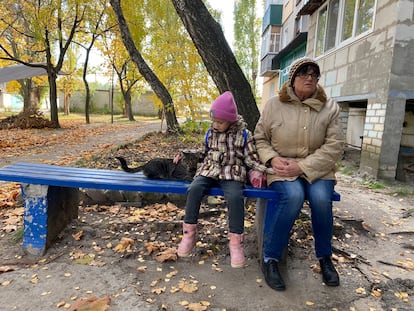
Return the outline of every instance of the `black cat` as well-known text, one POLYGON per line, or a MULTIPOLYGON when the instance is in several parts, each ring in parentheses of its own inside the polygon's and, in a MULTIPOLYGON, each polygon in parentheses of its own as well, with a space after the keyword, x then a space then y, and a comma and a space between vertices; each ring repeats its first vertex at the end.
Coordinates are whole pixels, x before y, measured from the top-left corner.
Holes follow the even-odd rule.
POLYGON ((156 179, 190 180, 191 181, 195 174, 197 169, 197 165, 200 160, 200 152, 189 152, 183 151, 181 154, 181 160, 177 164, 173 163, 173 159, 165 158, 155 158, 140 166, 134 168, 128 167, 126 160, 122 157, 115 157, 120 161, 121 167, 124 171, 130 173, 134 173, 142 171, 145 176, 149 178, 156 179))

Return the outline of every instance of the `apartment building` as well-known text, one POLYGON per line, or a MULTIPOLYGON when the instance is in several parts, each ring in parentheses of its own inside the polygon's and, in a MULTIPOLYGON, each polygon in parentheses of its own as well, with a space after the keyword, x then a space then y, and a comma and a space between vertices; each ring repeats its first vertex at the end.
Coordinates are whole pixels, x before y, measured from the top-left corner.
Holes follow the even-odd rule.
POLYGON ((320 84, 324 86, 328 96, 334 98, 342 107, 342 118, 348 146, 361 149, 360 172, 375 178, 407 180, 407 176, 414 168, 414 0, 270 0, 265 2, 264 15, 262 25, 262 42, 260 74, 263 78, 263 103, 271 96, 277 95, 278 88, 286 81, 291 62, 305 55, 315 59, 321 67, 321 75, 320 84))

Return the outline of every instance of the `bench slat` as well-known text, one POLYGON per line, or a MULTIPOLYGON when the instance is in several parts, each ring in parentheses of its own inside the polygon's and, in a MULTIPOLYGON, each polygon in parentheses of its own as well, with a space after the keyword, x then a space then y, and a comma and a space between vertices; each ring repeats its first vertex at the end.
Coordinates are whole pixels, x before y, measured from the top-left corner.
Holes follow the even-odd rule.
MULTIPOLYGON (((163 193, 185 194, 190 183, 189 181, 148 179, 141 173, 137 173, 133 174, 121 171, 69 167, 43 164, 17 163, 0 169, 0 180, 15 182, 76 188, 87 188, 111 190, 116 190, 163 193)), ((275 199, 279 196, 275 191, 263 189, 257 189, 246 185, 243 194, 246 197, 270 199, 275 199)), ((212 188, 208 195, 223 195, 221 188, 212 188)))

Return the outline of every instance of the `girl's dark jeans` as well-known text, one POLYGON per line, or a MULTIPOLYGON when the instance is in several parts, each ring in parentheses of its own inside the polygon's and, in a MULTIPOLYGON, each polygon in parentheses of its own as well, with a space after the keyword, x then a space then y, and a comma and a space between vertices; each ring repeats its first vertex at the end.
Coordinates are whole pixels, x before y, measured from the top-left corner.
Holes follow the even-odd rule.
POLYGON ((198 220, 201 201, 211 187, 216 186, 220 186, 224 193, 224 197, 226 201, 228 209, 229 232, 239 234, 243 233, 244 229, 244 209, 243 188, 244 184, 242 182, 231 180, 217 180, 202 176, 197 176, 190 185, 187 192, 187 198, 185 212, 184 222, 190 224, 196 224, 198 220))

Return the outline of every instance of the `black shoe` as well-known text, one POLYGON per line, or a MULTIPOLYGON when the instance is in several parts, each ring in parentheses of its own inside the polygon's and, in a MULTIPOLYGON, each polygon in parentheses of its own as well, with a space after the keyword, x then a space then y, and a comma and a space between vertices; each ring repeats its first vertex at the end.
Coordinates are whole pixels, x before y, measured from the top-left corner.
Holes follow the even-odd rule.
POLYGON ((282 291, 286 289, 285 284, 279 271, 278 264, 279 263, 275 260, 270 260, 266 263, 262 261, 262 271, 264 275, 266 283, 273 289, 278 291, 282 291))
POLYGON ((339 276, 329 256, 326 256, 319 260, 322 275, 323 281, 327 286, 339 286, 339 276))

